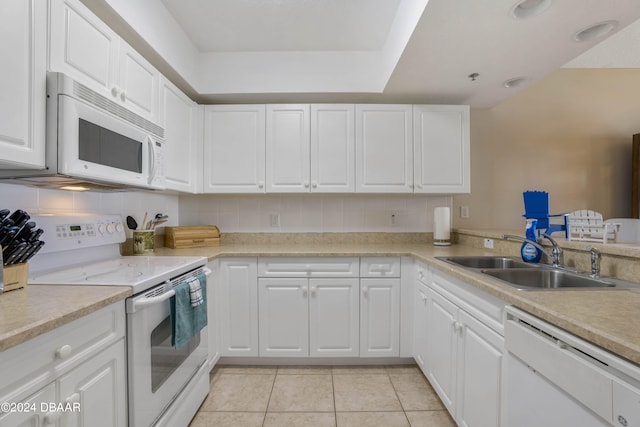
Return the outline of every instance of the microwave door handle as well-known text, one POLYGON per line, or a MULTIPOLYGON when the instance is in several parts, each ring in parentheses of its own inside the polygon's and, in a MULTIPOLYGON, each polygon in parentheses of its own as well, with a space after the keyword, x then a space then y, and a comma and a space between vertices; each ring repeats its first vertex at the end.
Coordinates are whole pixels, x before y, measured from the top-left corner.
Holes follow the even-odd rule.
POLYGON ((155 177, 156 171, 156 155, 155 150, 154 143, 153 139, 149 136, 147 136, 146 140, 148 144, 149 149, 150 167, 149 175, 148 180, 148 182, 150 185, 155 177))

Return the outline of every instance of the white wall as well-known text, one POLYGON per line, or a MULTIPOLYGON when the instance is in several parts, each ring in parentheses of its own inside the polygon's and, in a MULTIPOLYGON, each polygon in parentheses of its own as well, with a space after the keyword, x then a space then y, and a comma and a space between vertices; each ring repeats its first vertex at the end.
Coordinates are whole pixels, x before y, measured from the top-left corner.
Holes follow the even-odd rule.
POLYGON ((179 225, 178 195, 169 195, 150 192, 112 192, 108 193, 92 192, 77 192, 58 190, 37 189, 21 185, 0 184, 0 209, 6 208, 11 210, 20 209, 27 211, 30 215, 47 214, 63 214, 86 213, 109 214, 120 214, 124 219, 126 215, 133 215, 140 223, 146 211, 151 217, 158 213, 169 214, 169 221, 164 225, 179 225))
POLYGON ((425 232, 433 231, 433 208, 443 206, 452 207, 452 200, 451 196, 393 195, 313 195, 180 195, 180 225, 217 225, 222 232, 281 233, 310 232, 425 232), (280 227, 271 226, 271 215, 280 215, 280 227), (391 214, 396 214, 396 225, 391 225, 391 214))

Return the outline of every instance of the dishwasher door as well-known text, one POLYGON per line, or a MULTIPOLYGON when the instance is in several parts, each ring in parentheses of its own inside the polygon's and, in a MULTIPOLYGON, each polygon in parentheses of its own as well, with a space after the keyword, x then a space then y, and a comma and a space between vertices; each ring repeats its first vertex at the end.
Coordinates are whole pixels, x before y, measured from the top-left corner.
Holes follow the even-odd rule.
POLYGON ((578 426, 582 427, 617 426, 627 427, 640 425, 640 368, 567 332, 513 307, 508 307, 505 328, 505 346, 507 350, 505 361, 506 380, 504 389, 505 409, 503 414, 505 426, 536 426, 555 427, 578 426))
POLYGON ((531 427, 570 427, 574 426, 589 427, 611 426, 606 422, 533 369, 511 353, 507 354, 506 421, 502 424, 506 426, 531 427))

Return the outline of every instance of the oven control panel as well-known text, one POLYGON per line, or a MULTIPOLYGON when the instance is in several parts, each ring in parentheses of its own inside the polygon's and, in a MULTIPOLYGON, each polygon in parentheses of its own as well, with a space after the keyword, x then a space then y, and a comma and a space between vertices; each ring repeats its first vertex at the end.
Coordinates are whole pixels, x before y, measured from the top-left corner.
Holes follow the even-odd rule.
POLYGON ((120 215, 75 215, 71 216, 41 215, 34 218, 39 227, 44 230, 41 239, 45 241, 41 253, 73 249, 77 249, 121 243, 126 240, 124 224, 120 215))

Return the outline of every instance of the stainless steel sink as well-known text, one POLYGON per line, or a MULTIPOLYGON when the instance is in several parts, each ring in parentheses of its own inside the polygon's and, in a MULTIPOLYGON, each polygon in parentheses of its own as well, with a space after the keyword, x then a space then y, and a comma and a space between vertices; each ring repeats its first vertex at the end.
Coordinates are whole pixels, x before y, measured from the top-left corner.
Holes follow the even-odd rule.
POLYGON ((435 257, 438 259, 464 267, 476 269, 505 269, 528 268, 535 267, 532 264, 523 262, 516 258, 500 256, 451 256, 447 257, 435 257))
POLYGON ((617 285, 601 280, 592 278, 579 274, 563 270, 544 268, 530 268, 528 269, 486 269, 481 272, 505 282, 510 285, 518 289, 525 290, 561 289, 562 288, 611 288, 617 285))

